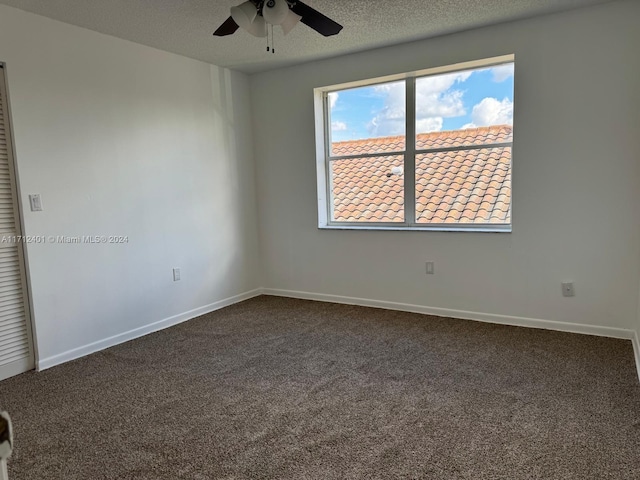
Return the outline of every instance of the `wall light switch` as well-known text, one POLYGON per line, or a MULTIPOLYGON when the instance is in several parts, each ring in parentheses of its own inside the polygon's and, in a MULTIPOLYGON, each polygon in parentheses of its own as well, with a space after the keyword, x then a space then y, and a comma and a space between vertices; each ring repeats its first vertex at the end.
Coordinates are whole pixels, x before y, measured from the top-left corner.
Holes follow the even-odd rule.
POLYGON ((435 274, 435 267, 434 262, 426 262, 426 274, 431 275, 435 274))
POLYGON ((31 211, 35 212, 36 211, 43 211, 41 198, 40 194, 31 194, 29 195, 30 207, 31 211))
POLYGON ((180 281, 181 276, 180 269, 178 268, 174 268, 173 271, 173 277, 174 281, 180 281))

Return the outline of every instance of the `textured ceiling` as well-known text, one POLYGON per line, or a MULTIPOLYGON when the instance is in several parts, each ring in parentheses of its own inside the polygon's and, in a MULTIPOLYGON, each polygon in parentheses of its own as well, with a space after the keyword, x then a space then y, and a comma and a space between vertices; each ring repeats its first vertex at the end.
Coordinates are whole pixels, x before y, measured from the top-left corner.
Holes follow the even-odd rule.
POLYGON ((278 28, 275 38, 276 54, 266 52, 266 39, 256 38, 241 30, 229 37, 213 37, 212 33, 229 15, 229 8, 243 2, 238 0, 1 0, 1 3, 75 25, 222 66, 252 73, 352 52, 419 39, 496 23, 600 3, 605 3, 610 0, 320 0, 308 0, 304 2, 344 25, 344 30, 337 36, 325 38, 300 23, 286 38, 278 28))

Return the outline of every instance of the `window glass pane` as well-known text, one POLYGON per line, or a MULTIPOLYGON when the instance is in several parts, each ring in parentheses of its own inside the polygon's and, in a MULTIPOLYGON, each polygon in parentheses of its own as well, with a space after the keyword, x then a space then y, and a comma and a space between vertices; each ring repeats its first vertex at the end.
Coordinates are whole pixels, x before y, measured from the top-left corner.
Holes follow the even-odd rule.
POLYGON ((484 149, 464 150, 420 154, 416 155, 416 219, 419 224, 440 223, 495 224, 505 225, 511 223, 511 147, 497 147, 484 149))
POLYGON ((328 94, 330 132, 331 156, 357 155, 401 151, 405 150, 406 140, 406 89, 404 81, 400 81, 333 92, 328 94))
POLYGON ((404 222, 404 190, 403 155, 386 156, 336 160, 331 162, 332 200, 332 220, 346 222, 404 222))
POLYGON ((512 142, 512 135, 514 88, 514 63, 509 63, 495 66, 431 76, 416 79, 416 146, 418 150, 425 149, 512 142))

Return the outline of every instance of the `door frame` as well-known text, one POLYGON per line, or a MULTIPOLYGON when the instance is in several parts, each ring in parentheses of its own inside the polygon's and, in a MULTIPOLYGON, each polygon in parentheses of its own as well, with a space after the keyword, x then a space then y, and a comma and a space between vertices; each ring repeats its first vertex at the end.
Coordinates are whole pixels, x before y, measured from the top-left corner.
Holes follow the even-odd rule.
MULTIPOLYGON (((6 62, 0 61, 0 73, 1 78, 0 85, 4 99, 4 116, 10 177, 14 191, 13 201, 15 214, 16 235, 25 235, 24 208, 18 169, 15 145, 15 136, 12 119, 7 66, 6 62)), ((27 243, 21 240, 17 246, 20 267, 22 271, 21 280, 25 313, 25 320, 29 342, 29 358, 23 363, 16 362, 16 371, 14 375, 38 368, 39 360, 37 336, 33 314, 33 301, 31 293, 31 281, 28 254, 27 243)))

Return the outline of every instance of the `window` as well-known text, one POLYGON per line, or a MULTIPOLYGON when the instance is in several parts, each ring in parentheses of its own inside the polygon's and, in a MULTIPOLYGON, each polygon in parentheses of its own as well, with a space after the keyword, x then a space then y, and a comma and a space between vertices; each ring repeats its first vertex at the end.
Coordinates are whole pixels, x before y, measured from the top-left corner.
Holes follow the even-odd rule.
POLYGON ((511 231, 511 178, 514 94, 514 56, 498 58, 380 79, 316 89, 316 105, 318 154, 319 227, 326 228, 511 231))

